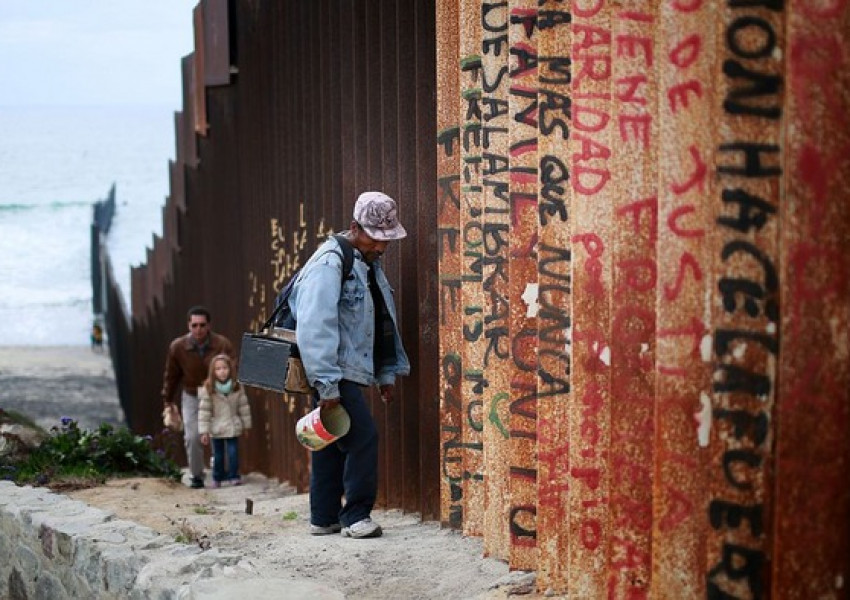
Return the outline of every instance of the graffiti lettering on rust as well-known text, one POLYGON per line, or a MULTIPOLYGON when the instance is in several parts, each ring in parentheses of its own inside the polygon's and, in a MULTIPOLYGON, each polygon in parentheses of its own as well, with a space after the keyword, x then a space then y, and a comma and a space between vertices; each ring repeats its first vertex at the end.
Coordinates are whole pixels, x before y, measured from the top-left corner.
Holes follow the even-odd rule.
POLYGON ((449 482, 450 490, 449 521, 452 527, 461 527, 463 515, 463 482, 472 479, 481 479, 481 473, 471 472, 464 468, 464 451, 482 452, 484 446, 480 443, 468 443, 463 441, 462 437, 461 428, 441 425, 442 475, 449 482))
POLYGON ((612 294, 610 331, 611 369, 609 516, 613 528, 608 551, 608 596, 638 598, 648 596, 651 576, 652 536, 654 492, 652 472, 655 456, 656 311, 658 216, 657 187, 637 172, 652 172, 658 163, 658 132, 654 122, 659 83, 655 60, 656 17, 654 4, 638 0, 626 0, 612 15, 612 125, 617 141, 612 150, 613 223, 611 228, 612 294))
MULTIPOLYGON (((443 422, 440 429, 441 441, 441 463, 443 479, 448 485, 449 493, 447 509, 448 513, 448 521, 451 527, 459 528, 462 524, 463 513, 462 497, 462 483, 465 478, 462 463, 462 456, 458 450, 458 443, 462 444, 460 437, 460 427, 443 422)), ((462 410, 462 403, 456 391, 460 389, 460 383, 462 375, 462 366, 460 354, 445 354, 441 360, 442 403, 446 414, 459 414, 462 410)))
MULTIPOLYGON (((778 119, 781 114, 779 94, 782 79, 779 74, 761 72, 748 68, 738 60, 730 58, 724 62, 723 72, 731 81, 744 83, 736 87, 731 86, 723 105, 729 114, 753 116, 774 119, 778 119), (764 105, 768 101, 776 102, 764 105), (757 100, 763 101, 760 105, 757 100)), ((726 39, 727 47, 738 59, 757 59, 770 58, 776 49, 777 37, 772 25, 765 19, 751 15, 744 15, 735 19, 726 27, 726 39)))
POLYGON ((541 186, 539 202, 539 213, 541 226, 544 227, 550 223, 566 223, 568 216, 566 205, 566 187, 569 181, 569 171, 566 165, 559 157, 547 154, 541 157, 539 166, 541 182, 541 186))
POLYGON ((705 515, 706 478, 703 463, 705 436, 701 437, 696 414, 702 419, 704 433, 710 423, 709 375, 704 361, 710 359, 710 315, 707 300, 710 295, 708 271, 711 266, 706 226, 710 221, 711 207, 705 198, 712 193, 715 181, 708 167, 714 162, 711 132, 715 118, 711 82, 715 41, 711 30, 716 8, 703 0, 676 0, 659 5, 657 58, 659 63, 658 118, 664 125, 659 132, 658 170, 659 180, 658 199, 657 290, 656 431, 660 432, 654 448, 657 468, 655 479, 656 526, 652 538, 652 595, 686 598, 704 597, 705 549, 705 515))
POLYGON ((299 220, 298 229, 291 233, 291 244, 287 247, 286 238, 286 233, 278 218, 270 218, 271 238, 270 247, 272 254, 271 264, 273 268, 273 289, 280 289, 290 276, 302 266, 302 255, 307 243, 307 225, 304 219, 304 205, 302 202, 299 206, 299 220))
POLYGON ((569 566, 564 558, 574 537, 569 524, 570 467, 569 408, 571 385, 571 300, 572 288, 569 210, 570 196, 568 158, 572 108, 571 91, 570 25, 572 18, 560 2, 545 0, 537 4, 538 50, 538 174, 537 311, 538 351, 537 462, 537 492, 536 539, 539 547, 538 588, 564 593, 568 588, 569 566))
POLYGON ((585 276, 582 280, 582 287, 584 292, 592 296, 601 297, 604 293, 604 287, 602 283, 602 273, 603 267, 601 259, 604 251, 604 243, 600 237, 594 233, 575 234, 572 239, 574 244, 580 244, 587 253, 586 261, 584 266, 585 276))
POLYGON ((464 482, 464 534, 479 535, 483 534, 486 503, 486 491, 483 484, 486 470, 483 433, 485 393, 489 386, 485 369, 485 358, 488 340, 485 335, 484 319, 487 312, 487 299, 483 289, 485 259, 484 254, 484 202, 483 171, 494 163, 493 157, 483 157, 483 144, 498 133, 489 128, 485 129, 483 118, 485 108, 492 111, 492 105, 484 101, 493 82, 489 81, 481 53, 482 34, 481 23, 482 15, 480 2, 462 2, 460 6, 460 62, 459 117, 461 121, 461 154, 460 225, 462 233, 461 271, 462 287, 462 351, 464 366, 462 385, 462 429, 465 448, 463 455, 464 469, 471 474, 464 482))
POLYGON ((769 419, 773 408, 774 366, 778 354, 779 280, 773 255, 776 250, 775 219, 782 156, 777 122, 781 114, 782 63, 777 51, 783 43, 777 32, 783 17, 762 10, 782 13, 781 3, 734 3, 730 2, 724 42, 728 57, 723 64, 726 94, 723 107, 732 125, 731 141, 719 140, 717 174, 723 184, 720 215, 717 222, 725 236, 720 253, 722 268, 717 283, 722 309, 715 327, 712 428, 717 430, 716 446, 719 450, 716 496, 710 500, 709 523, 720 534, 709 551, 714 561, 706 576, 708 598, 761 598, 765 595, 763 569, 768 560, 763 504, 771 498, 766 464, 771 454, 769 419))
POLYGON ((508 559, 510 539, 508 519, 509 486, 508 455, 509 355, 510 351, 508 286, 509 274, 510 221, 509 180, 510 159, 508 154, 510 108, 508 100, 509 70, 508 2, 481 2, 481 11, 484 88, 482 122, 484 134, 482 140, 482 177, 484 201, 484 275, 483 287, 485 312, 484 325, 487 345, 484 357, 484 368, 489 384, 489 408, 484 427, 487 503, 484 531, 484 547, 487 554, 504 559, 508 559))
MULTIPOLYGON (((512 545, 530 549, 536 547, 536 519, 537 509, 536 504, 524 504, 512 502, 509 515, 509 527, 512 545)), ((509 472, 513 488, 514 484, 523 487, 536 487, 537 469, 511 466, 509 472)))
POLYGON ((539 131, 537 1, 523 0, 509 5, 509 126, 508 155, 510 159, 509 182, 510 231, 509 264, 510 389, 511 401, 509 405, 510 459, 510 563, 518 568, 536 564, 537 443, 537 381, 538 359, 537 318, 537 261, 536 248, 538 241, 538 145, 539 131))
POLYGON ((441 325, 445 325, 448 319, 447 315, 449 310, 453 312, 458 310, 460 305, 461 281, 460 277, 455 277, 441 276, 439 281, 440 291, 440 298, 441 306, 445 306, 447 310, 441 312, 441 325))
POLYGON ((457 71, 460 50, 457 6, 444 3, 438 6, 437 33, 442 42, 437 48, 436 67, 440 84, 437 89, 437 146, 436 197, 439 281, 440 347, 440 443, 442 475, 440 479, 441 508, 440 517, 442 522, 455 529, 462 529, 464 518, 464 474, 462 448, 462 419, 463 407, 462 394, 463 356, 459 351, 462 341, 462 278, 461 187, 463 183, 460 171, 462 147, 462 132, 460 114, 460 89, 457 71))
MULTIPOLYGON (((438 150, 446 157, 454 157, 458 151, 457 147, 460 140, 460 129, 457 125, 438 132, 437 137, 438 150)), ((438 187, 444 187, 440 180, 447 179, 451 180, 457 177, 450 175, 438 178, 438 187)), ((445 190, 450 198, 453 194, 450 186, 445 190)))
MULTIPOLYGON (((538 453, 538 459, 539 471, 549 473, 554 477, 555 473, 569 473, 569 444, 553 445, 549 443, 561 437, 559 432, 553 430, 557 427, 548 420, 542 417, 539 421, 538 434, 539 442, 551 450, 542 451, 538 453)), ((567 479, 562 480, 554 480, 548 485, 541 485, 538 497, 538 503, 542 511, 548 509, 553 512, 552 519, 554 523, 563 523, 567 512, 564 498, 570 487, 567 479)))
POLYGON ((446 404, 460 411, 461 407, 460 399, 454 395, 453 390, 459 386, 462 375, 462 364, 460 355, 453 353, 442 356, 441 365, 441 374, 445 383, 445 392, 447 393, 446 404))
POLYGON ((586 101, 591 100, 610 100, 610 93, 597 91, 597 84, 607 86, 611 78, 611 30, 588 22, 598 16, 608 4, 602 0, 595 0, 586 4, 582 2, 572 5, 573 16, 578 18, 571 29, 572 39, 573 88, 572 103, 572 137, 577 149, 571 157, 572 185, 577 194, 592 196, 603 190, 611 177, 608 161, 611 153, 607 142, 597 141, 598 134, 606 129, 610 116, 607 111, 586 101), (585 87, 593 88, 593 92, 585 92, 585 87))
POLYGON ((250 293, 248 298, 247 305, 254 310, 249 327, 250 330, 257 330, 265 321, 269 312, 266 306, 267 297, 265 284, 260 282, 259 277, 252 271, 248 271, 248 277, 250 293))

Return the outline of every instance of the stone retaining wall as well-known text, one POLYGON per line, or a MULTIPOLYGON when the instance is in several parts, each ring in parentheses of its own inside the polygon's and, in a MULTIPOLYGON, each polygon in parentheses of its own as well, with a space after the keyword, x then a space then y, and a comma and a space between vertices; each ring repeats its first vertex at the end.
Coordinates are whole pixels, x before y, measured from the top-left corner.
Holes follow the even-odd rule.
POLYGON ((52 492, 45 488, 19 487, 8 481, 0 482, 0 598, 19 600, 82 598, 147 599, 198 598, 191 588, 194 581, 216 577, 240 578, 250 573, 240 563, 240 555, 222 553, 214 549, 203 551, 196 545, 181 544, 149 528, 115 518, 114 514, 52 492))

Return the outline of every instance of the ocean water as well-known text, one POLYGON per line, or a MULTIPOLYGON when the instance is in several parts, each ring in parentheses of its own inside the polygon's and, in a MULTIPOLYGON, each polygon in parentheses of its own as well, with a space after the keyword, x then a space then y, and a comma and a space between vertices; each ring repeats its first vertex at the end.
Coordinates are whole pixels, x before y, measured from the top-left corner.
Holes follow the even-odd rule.
POLYGON ((74 107, 0 107, 0 345, 88 345, 93 318, 90 260, 90 230, 95 202, 105 198, 114 182, 116 189, 116 211, 107 240, 115 275, 128 308, 130 297, 130 267, 143 263, 154 234, 162 234, 162 207, 169 192, 169 161, 175 157, 174 109, 164 106, 136 107, 74 107))

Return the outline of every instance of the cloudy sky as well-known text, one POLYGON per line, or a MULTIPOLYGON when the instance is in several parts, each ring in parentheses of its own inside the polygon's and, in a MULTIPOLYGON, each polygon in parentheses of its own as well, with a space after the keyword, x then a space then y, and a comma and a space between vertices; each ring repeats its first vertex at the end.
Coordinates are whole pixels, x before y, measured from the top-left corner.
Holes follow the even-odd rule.
POLYGON ((178 108, 182 99, 180 59, 193 51, 192 10, 199 0, 0 0, 0 106, 157 104, 178 108))

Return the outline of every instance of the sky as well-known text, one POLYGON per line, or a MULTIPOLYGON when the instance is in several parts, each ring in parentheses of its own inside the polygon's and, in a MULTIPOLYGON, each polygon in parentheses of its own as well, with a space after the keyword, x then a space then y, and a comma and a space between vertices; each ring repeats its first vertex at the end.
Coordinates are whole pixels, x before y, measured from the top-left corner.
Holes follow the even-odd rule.
POLYGON ((192 12, 199 0, 0 0, 0 106, 48 106, 163 105, 178 109, 182 100, 181 58, 193 52, 192 12))

